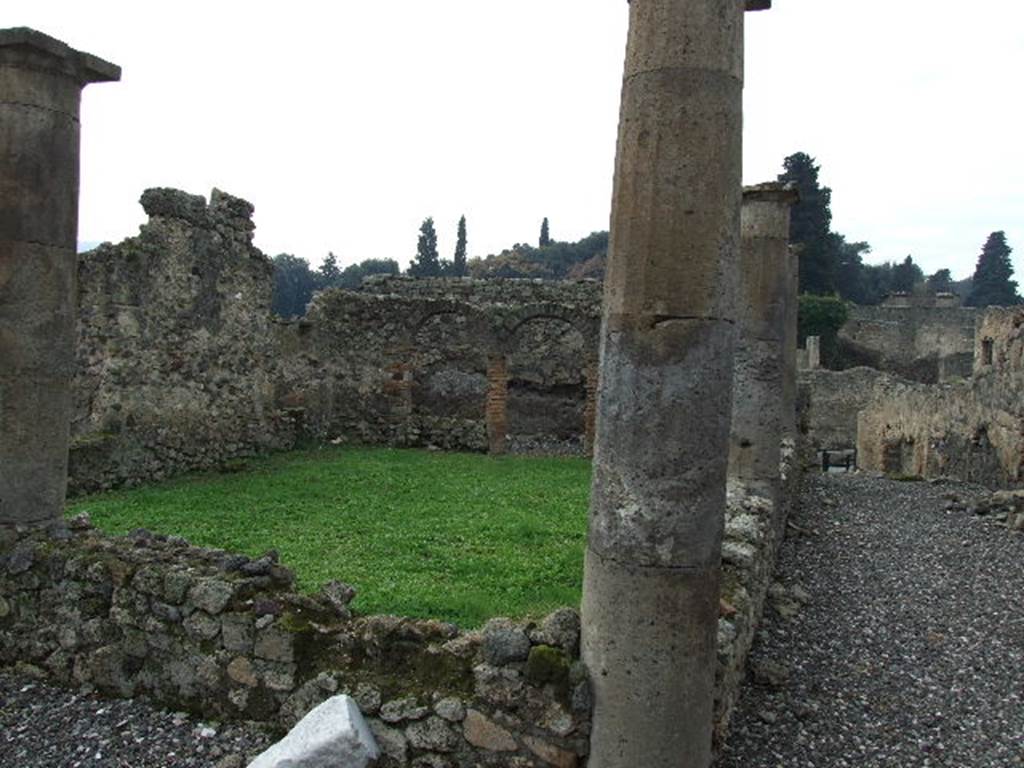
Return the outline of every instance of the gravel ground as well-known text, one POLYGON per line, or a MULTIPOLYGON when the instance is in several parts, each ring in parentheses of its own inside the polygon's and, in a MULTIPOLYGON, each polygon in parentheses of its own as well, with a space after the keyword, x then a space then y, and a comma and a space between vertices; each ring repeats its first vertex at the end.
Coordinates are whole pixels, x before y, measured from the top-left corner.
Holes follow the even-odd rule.
POLYGON ((196 721, 181 713, 171 713, 154 708, 141 701, 105 700, 92 694, 53 687, 23 674, 0 670, 0 765, 4 768, 239 768, 275 740, 256 726, 220 725, 196 721))
POLYGON ((750 671, 719 768, 856 768, 928 766, 955 768, 1010 768, 1024 765, 1024 537, 964 509, 948 509, 950 493, 969 503, 981 495, 981 489, 965 485, 900 482, 857 475, 815 476, 808 484, 803 505, 780 555, 778 577, 749 666, 750 671))

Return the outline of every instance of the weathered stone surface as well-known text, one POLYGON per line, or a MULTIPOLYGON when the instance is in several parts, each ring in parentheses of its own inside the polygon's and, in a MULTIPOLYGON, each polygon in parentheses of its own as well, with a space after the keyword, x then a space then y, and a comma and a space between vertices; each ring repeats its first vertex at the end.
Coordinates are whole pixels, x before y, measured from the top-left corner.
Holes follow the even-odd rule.
POLYGON ((509 732, 489 719, 482 713, 476 710, 469 709, 463 722, 463 731, 465 739, 472 745, 494 752, 509 752, 514 751, 518 748, 515 740, 509 732))
POLYGON ((432 716, 413 723, 405 729, 405 734, 411 747, 445 753, 453 751, 456 747, 459 740, 457 735, 443 718, 432 716))
POLYGON ((396 723, 408 720, 418 720, 424 718, 430 711, 428 707, 419 705, 415 697, 410 696, 386 702, 380 708, 379 717, 384 721, 390 723, 396 723))
POLYGON ((466 711, 462 701, 456 698, 449 697, 442 699, 435 703, 434 708, 435 713, 440 717, 450 722, 459 723, 465 718, 466 711))
POLYGON ((347 696, 341 695, 327 700, 313 710, 294 727, 285 738, 261 754, 250 764, 248 768, 365 768, 380 754, 373 735, 354 702, 347 696))
POLYGON ((485 660, 490 664, 500 666, 513 662, 526 661, 530 650, 530 640, 525 631, 521 628, 504 619, 493 619, 485 626, 483 634, 483 652, 485 660))
POLYGON ((220 613, 226 608, 233 596, 235 590, 230 583, 213 579, 202 579, 188 593, 188 600, 198 608, 212 615, 216 615, 220 613))
POLYGON ((252 664, 248 658, 244 657, 236 657, 228 666, 226 671, 229 678, 238 683, 251 687, 257 686, 259 681, 252 664))
POLYGON ((546 764, 560 768, 575 768, 579 764, 577 755, 533 736, 526 736, 523 740, 528 749, 543 760, 546 764))
POLYGON ((532 632, 530 638, 533 643, 555 646, 562 648, 571 656, 578 656, 580 628, 580 617, 578 611, 570 608, 562 608, 550 614, 543 619, 540 626, 532 632))

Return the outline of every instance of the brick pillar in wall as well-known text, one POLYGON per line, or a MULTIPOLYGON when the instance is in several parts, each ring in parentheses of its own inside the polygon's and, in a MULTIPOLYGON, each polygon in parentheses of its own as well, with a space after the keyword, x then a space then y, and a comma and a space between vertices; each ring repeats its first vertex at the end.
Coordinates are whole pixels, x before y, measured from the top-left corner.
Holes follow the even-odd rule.
POLYGON ((504 355, 498 354, 489 358, 487 375, 488 385, 486 407, 486 420, 489 443, 489 452, 494 455, 504 454, 506 450, 508 377, 507 361, 504 355))

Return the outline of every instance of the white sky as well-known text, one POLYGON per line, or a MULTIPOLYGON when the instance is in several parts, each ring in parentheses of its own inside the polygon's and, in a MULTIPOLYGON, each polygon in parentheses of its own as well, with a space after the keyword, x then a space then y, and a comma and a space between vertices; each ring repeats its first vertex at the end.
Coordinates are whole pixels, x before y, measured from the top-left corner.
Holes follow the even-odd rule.
MULTIPOLYGON (((214 185, 255 203, 258 245, 270 255, 288 251, 317 263, 331 250, 343 264, 371 257, 410 260, 422 218, 435 217, 442 256, 450 259, 458 216, 468 216, 470 255, 487 255, 517 242, 535 241, 545 215, 556 239, 574 239, 607 227, 627 11, 625 0, 434 0, 236 1, 3 0, 0 27, 32 26, 124 67, 122 83, 89 86, 83 101, 83 164, 80 240, 118 240, 135 233, 145 217, 136 201, 146 186, 171 186, 207 196, 214 185)), ((786 154, 806 150, 822 165, 822 181, 833 188, 834 228, 851 239, 871 242, 874 262, 901 259, 909 252, 927 273, 948 266, 957 278, 970 274, 984 240, 992 230, 1007 230, 1019 279, 1024 283, 1024 101, 1020 81, 1024 68, 1024 5, 1017 0, 777 0, 771 12, 748 14, 745 182, 774 179, 786 154)))

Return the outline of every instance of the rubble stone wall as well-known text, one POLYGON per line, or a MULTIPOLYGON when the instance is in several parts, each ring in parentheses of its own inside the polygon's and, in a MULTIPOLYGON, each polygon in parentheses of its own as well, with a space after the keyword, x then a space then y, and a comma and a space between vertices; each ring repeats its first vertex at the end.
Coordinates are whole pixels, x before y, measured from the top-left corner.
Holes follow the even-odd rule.
MULTIPOLYGON (((538 621, 494 619, 478 630, 465 630, 446 623, 384 615, 355 616, 348 607, 355 590, 334 580, 312 595, 293 591, 294 574, 271 553, 255 558, 191 546, 185 539, 137 530, 125 537, 106 536, 81 517, 40 529, 21 529, 0 542, 0 665, 24 665, 67 685, 91 684, 110 696, 146 695, 173 709, 185 709, 207 718, 257 720, 288 729, 317 704, 337 693, 349 693, 357 701, 384 752, 381 768, 413 766, 576 766, 585 764, 589 741, 591 698, 588 673, 579 659, 579 616, 574 608, 563 608, 538 621)), ((722 607, 718 635, 716 737, 724 737, 768 590, 789 507, 800 488, 791 444, 784 451, 784 492, 778 504, 730 485, 723 555, 722 607)))
POLYGON ((995 487, 1018 486, 1024 479, 1024 408, 1020 400, 1024 377, 1024 310, 1017 308, 991 308, 978 317, 973 375, 969 380, 936 386, 899 382, 877 398, 859 415, 858 442, 862 467, 891 473, 927 476, 947 475, 995 487))
POLYGON ((507 439, 529 446, 554 442, 582 447, 588 394, 586 372, 596 359, 601 296, 599 283, 501 280, 377 278, 358 292, 335 290, 316 294, 305 319, 285 324, 270 315, 273 265, 252 243, 251 204, 215 190, 210 200, 165 188, 144 192, 141 203, 150 217, 138 236, 80 255, 77 358, 70 470, 71 492, 89 491, 162 478, 186 471, 220 467, 256 453, 290 447, 303 438, 480 451, 488 449, 487 401, 489 357, 502 356, 507 362, 507 439))
POLYGON ((800 427, 810 451, 853 448, 857 443, 858 414, 869 405, 877 401, 884 401, 896 379, 888 374, 868 367, 859 367, 841 371, 833 371, 822 369, 799 371, 800 400, 800 427))
POLYGON ((853 305, 847 321, 839 331, 840 355, 851 366, 865 366, 889 372, 914 381, 933 383, 971 376, 973 358, 976 310, 969 308, 933 306, 859 306, 853 305))

